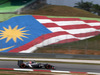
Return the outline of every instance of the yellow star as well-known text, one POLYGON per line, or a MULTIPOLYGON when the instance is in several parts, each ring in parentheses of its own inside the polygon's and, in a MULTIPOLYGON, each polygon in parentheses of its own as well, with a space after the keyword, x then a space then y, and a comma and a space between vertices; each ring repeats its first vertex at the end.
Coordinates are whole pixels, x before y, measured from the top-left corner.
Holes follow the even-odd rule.
POLYGON ((18 41, 17 40, 17 38, 23 41, 25 41, 20 37, 29 38, 23 35, 31 35, 29 34, 23 33, 29 31, 27 30, 22 31, 25 27, 18 29, 17 30, 18 26, 18 24, 16 27, 12 29, 10 25, 8 29, 4 27, 3 26, 4 31, 2 30, 0 30, 1 31, 0 36, 1 37, 0 40, 7 38, 6 40, 6 44, 9 40, 13 39, 14 42, 18 41))

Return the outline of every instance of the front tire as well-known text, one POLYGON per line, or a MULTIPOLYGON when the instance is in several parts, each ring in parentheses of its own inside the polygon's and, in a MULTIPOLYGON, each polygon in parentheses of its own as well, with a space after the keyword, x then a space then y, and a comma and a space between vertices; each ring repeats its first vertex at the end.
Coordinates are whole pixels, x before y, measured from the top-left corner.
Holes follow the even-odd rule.
POLYGON ((25 64, 21 64, 20 67, 21 68, 26 68, 25 64))

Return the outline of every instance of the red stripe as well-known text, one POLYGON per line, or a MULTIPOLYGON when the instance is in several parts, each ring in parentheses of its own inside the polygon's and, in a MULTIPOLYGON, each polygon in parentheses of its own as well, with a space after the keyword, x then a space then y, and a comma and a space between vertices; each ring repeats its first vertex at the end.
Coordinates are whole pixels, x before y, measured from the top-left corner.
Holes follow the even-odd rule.
POLYGON ((35 70, 33 71, 42 72, 51 72, 51 70, 35 70))
POLYGON ((12 68, 0 68, 0 70, 15 70, 12 68))
POLYGON ((87 72, 69 72, 72 73, 76 73, 83 74, 87 74, 87 72))
POLYGON ((33 15, 34 18, 39 19, 46 19, 49 18, 45 16, 33 15))
POLYGON ((100 26, 91 26, 96 29, 100 29, 100 26))
POLYGON ((43 24, 43 25, 48 28, 49 27, 59 27, 57 24, 53 23, 47 23, 43 24))
MULTIPOLYGON (((51 27, 60 27, 66 30, 71 29, 77 29, 88 28, 92 28, 92 27, 86 24, 82 24, 78 25, 80 24, 76 25, 72 25, 60 26, 56 25, 58 24, 52 23, 47 23, 43 24, 43 25, 48 28, 51 27)), ((98 27, 96 27, 96 28, 100 28, 98 27)), ((94 28, 95 28, 95 27, 94 27, 94 28)))
POLYGON ((69 34, 69 33, 62 31, 63 32, 58 32, 46 34, 39 37, 24 45, 9 51, 10 52, 18 52, 29 49, 31 47, 35 45, 40 43, 45 40, 56 36, 67 34, 69 34))
POLYGON ((87 23, 99 22, 100 21, 94 20, 82 20, 87 23))
POLYGON ((73 21, 80 20, 82 19, 76 18, 47 18, 53 21, 73 21))
POLYGON ((95 31, 93 32, 85 33, 77 34, 73 34, 73 36, 78 37, 83 37, 94 36, 100 34, 100 32, 99 31, 95 31))
POLYGON ((86 28, 90 28, 92 27, 86 24, 79 24, 81 25, 77 24, 79 25, 72 25, 62 26, 60 27, 66 30, 71 29, 81 29, 86 28))

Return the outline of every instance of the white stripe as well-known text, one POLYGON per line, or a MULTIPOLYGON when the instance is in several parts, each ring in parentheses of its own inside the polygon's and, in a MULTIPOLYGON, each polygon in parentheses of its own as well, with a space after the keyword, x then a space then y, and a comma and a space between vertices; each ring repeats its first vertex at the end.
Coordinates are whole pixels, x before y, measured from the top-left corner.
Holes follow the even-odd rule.
POLYGON ((35 46, 29 48, 29 49, 18 52, 20 53, 31 53, 36 50, 37 50, 36 44, 35 46))
POLYGON ((36 45, 35 45, 32 47, 26 50, 19 52, 22 53, 30 53, 34 51, 39 47, 47 46, 48 45, 58 42, 62 40, 74 38, 77 38, 71 35, 59 35, 61 36, 57 36, 47 39, 36 45))
POLYGON ((55 21, 53 22, 60 26, 71 25, 73 25, 80 24, 78 25, 83 24, 87 24, 83 21, 55 21))
POLYGON ((14 70, 19 71, 33 71, 33 69, 26 69, 14 68, 14 70))
POLYGON ((91 72, 87 72, 87 74, 89 74, 100 75, 100 73, 91 72))
POLYGON ((88 25, 93 26, 100 26, 100 22, 96 22, 98 23, 87 23, 88 25))
POLYGON ((61 71, 55 70, 51 70, 51 72, 63 73, 70 73, 70 71, 61 71))
POLYGON ((39 21, 41 23, 54 23, 60 26, 71 25, 73 25, 80 24, 78 25, 83 24, 87 24, 83 21, 53 21, 49 19, 37 19, 37 21, 39 21))
POLYGON ((100 32, 100 29, 95 30, 98 31, 100 32))
POLYGON ((49 19, 36 19, 41 23, 53 23, 53 21, 49 19))
MULTIPOLYGON (((41 59, 37 58, 14 58, 4 57, 0 57, 0 59, 5 60, 30 60, 43 61, 50 61, 63 62, 67 62, 80 63, 89 63, 96 64, 100 64, 100 60, 83 60, 71 59, 45 59, 39 58, 41 59)), ((17 69, 19 68, 14 68, 17 69)))
POLYGON ((65 31, 72 34, 77 34, 84 33, 93 32, 97 30, 93 28, 84 28, 82 29, 78 29, 66 30, 65 31))
POLYGON ((71 34, 75 34, 86 33, 90 32, 99 31, 99 30, 94 29, 96 28, 88 28, 76 29, 64 30, 63 28, 59 27, 49 27, 48 29, 53 32, 65 31, 71 34))
POLYGON ((49 27, 48 29, 53 32, 66 31, 60 27, 49 27))

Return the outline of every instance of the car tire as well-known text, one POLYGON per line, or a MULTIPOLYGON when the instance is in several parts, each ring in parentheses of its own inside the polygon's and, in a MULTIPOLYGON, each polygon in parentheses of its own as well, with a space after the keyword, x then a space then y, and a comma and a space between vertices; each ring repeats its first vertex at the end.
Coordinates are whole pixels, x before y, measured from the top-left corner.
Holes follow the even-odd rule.
POLYGON ((26 68, 26 65, 25 64, 21 64, 20 67, 21 68, 26 68))
POLYGON ((52 66, 48 64, 46 65, 45 66, 46 69, 51 69, 52 67, 52 66))

